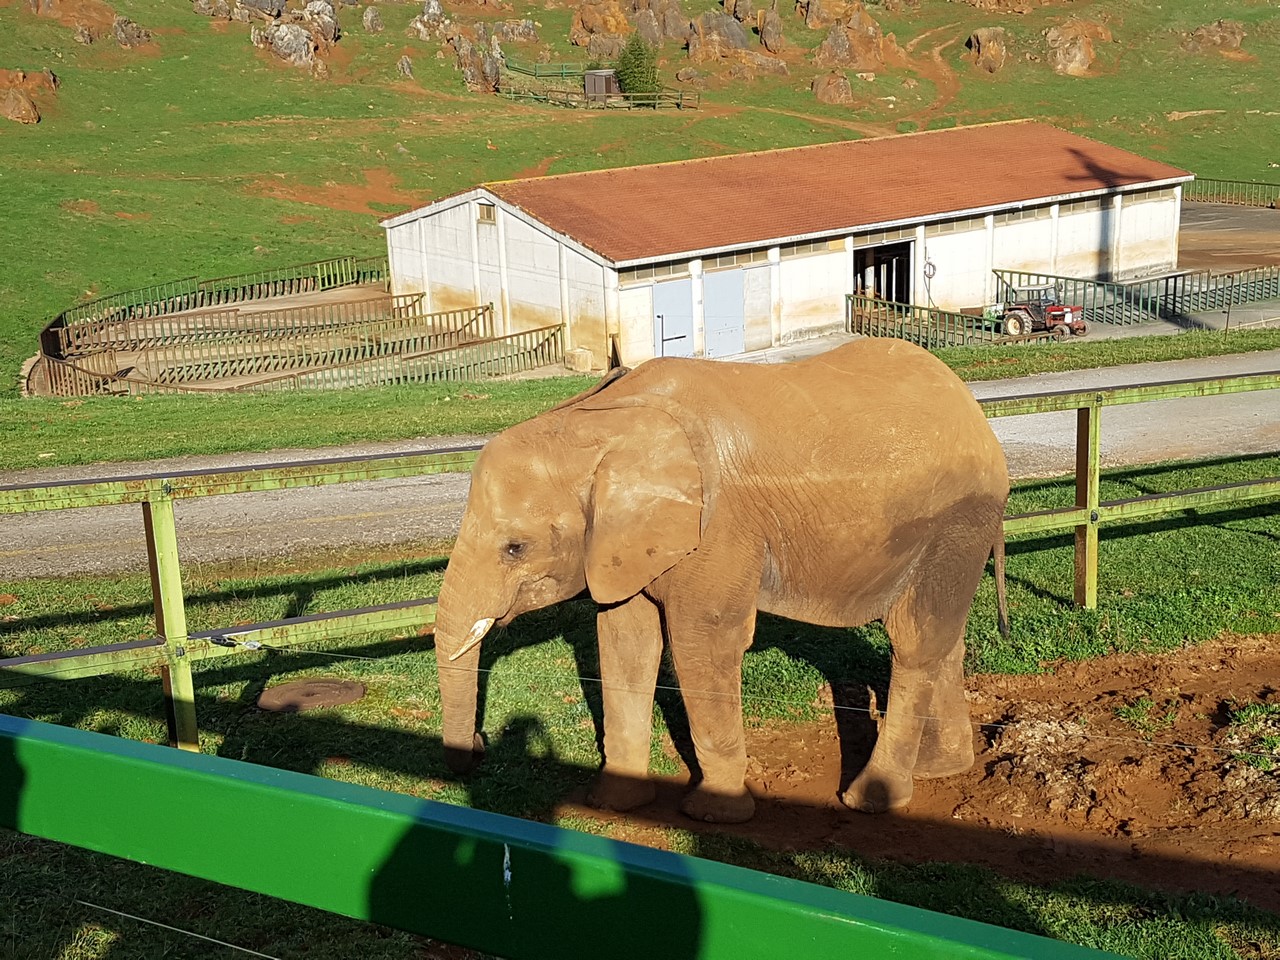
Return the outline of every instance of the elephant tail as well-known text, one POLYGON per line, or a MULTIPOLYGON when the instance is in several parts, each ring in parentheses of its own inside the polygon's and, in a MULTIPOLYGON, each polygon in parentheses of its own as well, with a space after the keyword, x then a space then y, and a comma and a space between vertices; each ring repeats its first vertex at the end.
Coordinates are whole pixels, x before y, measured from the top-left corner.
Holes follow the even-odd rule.
POLYGON ((1005 640, 1009 639, 1010 634, 1007 599, 1005 568, 1005 539, 1002 525, 1000 533, 993 546, 992 552, 994 564, 994 574, 996 586, 998 613, 998 627, 1001 635, 1005 640))

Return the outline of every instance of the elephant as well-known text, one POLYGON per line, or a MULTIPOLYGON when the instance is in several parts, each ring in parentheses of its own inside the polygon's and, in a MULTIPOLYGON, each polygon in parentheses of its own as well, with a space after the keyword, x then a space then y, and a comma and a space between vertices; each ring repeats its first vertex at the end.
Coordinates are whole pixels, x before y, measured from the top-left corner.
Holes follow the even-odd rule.
POLYGON ((655 687, 665 640, 681 687, 700 776, 680 805, 694 819, 731 824, 751 818, 755 802, 744 781, 747 762, 741 704, 741 660, 753 637, 758 610, 817 625, 853 628, 880 619, 892 642, 888 701, 871 758, 839 797, 851 809, 877 813, 907 804, 916 779, 963 773, 974 763, 973 736, 963 685, 964 632, 970 606, 994 546, 1003 567, 1003 518, 1010 482, 1002 449, 966 384, 932 354, 904 340, 860 339, 805 360, 783 365, 660 357, 608 375, 593 388, 490 439, 477 458, 461 527, 439 593, 435 631, 445 756, 455 772, 467 772, 485 747, 476 723, 480 643, 493 625, 588 592, 595 601, 603 704, 603 764, 588 798, 593 805, 623 812, 650 802, 657 791, 648 774, 655 687))

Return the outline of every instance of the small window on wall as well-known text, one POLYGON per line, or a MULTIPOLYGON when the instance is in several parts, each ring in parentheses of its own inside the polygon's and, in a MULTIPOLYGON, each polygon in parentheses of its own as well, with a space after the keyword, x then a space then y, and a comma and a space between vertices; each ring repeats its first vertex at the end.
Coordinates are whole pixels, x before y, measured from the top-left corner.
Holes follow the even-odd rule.
POLYGON ((479 223, 485 223, 492 224, 496 223, 496 209, 494 205, 487 203, 481 202, 477 204, 477 219, 479 223))

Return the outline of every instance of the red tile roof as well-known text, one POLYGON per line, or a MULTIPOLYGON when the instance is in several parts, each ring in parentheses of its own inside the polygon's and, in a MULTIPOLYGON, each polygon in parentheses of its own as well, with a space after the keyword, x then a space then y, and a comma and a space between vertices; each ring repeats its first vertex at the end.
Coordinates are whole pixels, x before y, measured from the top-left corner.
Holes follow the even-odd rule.
POLYGON ((613 262, 663 257, 854 228, 1192 176, 1187 172, 1040 122, 1013 121, 905 135, 484 184, 493 194, 613 262))

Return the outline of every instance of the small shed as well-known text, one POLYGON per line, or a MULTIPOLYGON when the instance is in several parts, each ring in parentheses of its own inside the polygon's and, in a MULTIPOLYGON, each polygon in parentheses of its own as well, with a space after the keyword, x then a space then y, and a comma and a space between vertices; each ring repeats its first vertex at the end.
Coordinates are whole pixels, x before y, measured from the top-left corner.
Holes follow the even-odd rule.
POLYGON ((385 220, 394 293, 425 293, 430 311, 492 302, 501 334, 563 323, 567 346, 589 350, 598 369, 615 353, 628 366, 658 355, 725 357, 843 328, 845 295, 858 292, 900 302, 957 310, 988 304, 995 295, 994 268, 1099 279, 1131 279, 1176 270, 1181 192, 1189 172, 1046 124, 1014 121, 912 134, 485 184, 385 220))
POLYGON ((614 69, 606 69, 588 70, 584 71, 584 92, 588 101, 604 101, 611 95, 616 95, 622 92, 621 88, 614 69))

